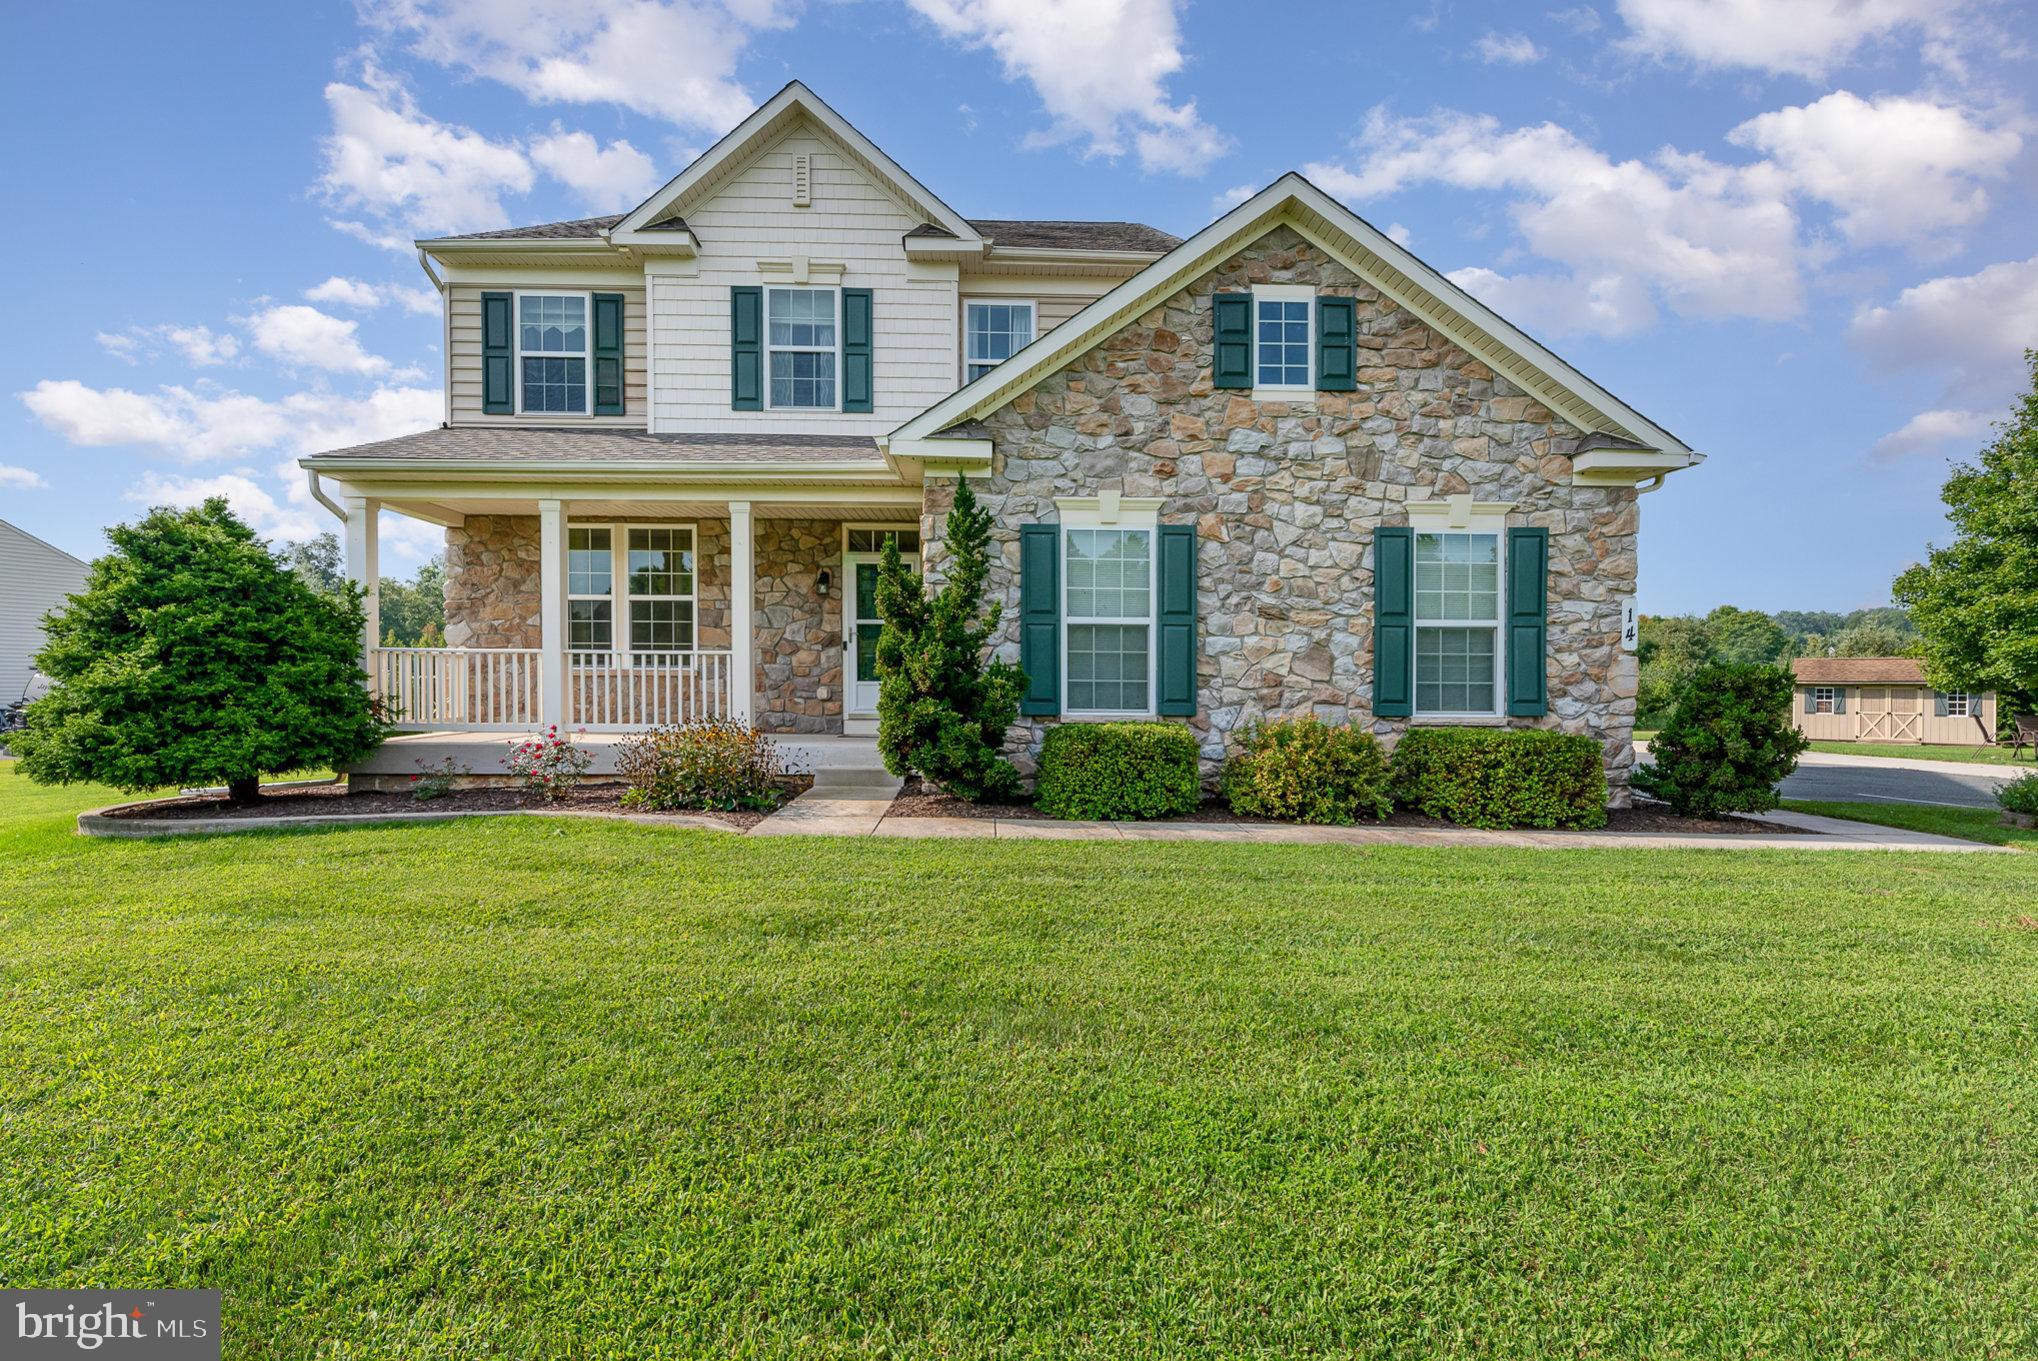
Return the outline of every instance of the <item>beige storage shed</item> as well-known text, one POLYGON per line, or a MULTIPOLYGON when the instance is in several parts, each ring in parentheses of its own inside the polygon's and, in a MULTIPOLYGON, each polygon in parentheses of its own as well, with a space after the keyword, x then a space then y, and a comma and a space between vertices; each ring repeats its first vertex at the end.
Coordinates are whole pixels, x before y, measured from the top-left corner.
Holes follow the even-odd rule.
POLYGON ((1799 691, 1794 709, 1797 727, 1811 739, 1825 741, 1959 745, 1991 744, 1995 741, 1997 695, 1993 692, 1948 692, 1931 689, 1917 660, 1900 657, 1849 658, 1805 657, 1791 663, 1799 691))

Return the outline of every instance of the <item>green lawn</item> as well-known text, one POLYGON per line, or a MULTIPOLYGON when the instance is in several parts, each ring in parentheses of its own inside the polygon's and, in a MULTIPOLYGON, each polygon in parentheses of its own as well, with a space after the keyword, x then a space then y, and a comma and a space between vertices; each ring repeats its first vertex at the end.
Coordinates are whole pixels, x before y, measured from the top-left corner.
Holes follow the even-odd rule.
POLYGON ((1809 750, 1825 753, 1876 757, 1982 763, 2038 769, 2038 758, 2034 758, 2029 747, 2025 748, 2023 757, 2012 759, 2012 747, 1979 745, 1965 746, 1813 741, 1809 750))
POLYGON ((1871 802, 1844 802, 1801 800, 1784 800, 1784 807, 1805 812, 1921 831, 1986 843, 2038 850, 2038 831, 2002 826, 1997 810, 1871 802))
POLYGON ((38 791, 0 772, 0 1283, 207 1285, 225 1290, 228 1356, 268 1358, 1359 1356, 2031 1356, 2038 1342, 2038 896, 2023 857, 1708 851, 1580 852, 1053 842, 766 841, 584 821, 516 820, 151 842, 74 839, 67 817, 103 794, 38 791))

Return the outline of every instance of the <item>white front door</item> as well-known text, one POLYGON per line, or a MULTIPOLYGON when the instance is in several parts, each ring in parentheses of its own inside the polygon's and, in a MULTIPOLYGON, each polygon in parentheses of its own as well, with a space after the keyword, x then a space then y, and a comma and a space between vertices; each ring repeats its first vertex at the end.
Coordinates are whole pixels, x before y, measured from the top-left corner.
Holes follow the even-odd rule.
MULTIPOLYGON (((844 670, 848 718, 875 719, 879 690, 876 662, 877 642, 883 627, 876 608, 876 591, 881 557, 879 553, 845 553, 844 568, 849 590, 845 601, 845 653, 844 670)), ((919 554, 902 553, 902 560, 909 571, 919 572, 919 554)))

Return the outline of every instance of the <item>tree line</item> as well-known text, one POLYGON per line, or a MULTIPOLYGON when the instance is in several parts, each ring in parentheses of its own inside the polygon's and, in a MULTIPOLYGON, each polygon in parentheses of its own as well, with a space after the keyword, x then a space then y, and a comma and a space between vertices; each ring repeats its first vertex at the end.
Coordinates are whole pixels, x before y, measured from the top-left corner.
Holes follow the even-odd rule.
MULTIPOLYGON (((414 578, 407 580, 384 576, 380 580, 380 620, 384 647, 444 647, 444 600, 445 570, 443 556, 435 555, 420 566, 414 578)), ((346 577, 342 547, 336 534, 328 530, 305 540, 284 543, 276 552, 277 559, 307 585, 328 596, 341 594, 346 577)))
POLYGON ((1891 606, 1842 612, 1789 610, 1772 613, 1722 605, 1705 615, 1645 615, 1639 619, 1637 725, 1653 729, 1666 719, 1684 685, 1703 667, 1719 664, 1788 666, 1795 658, 1807 656, 1871 657, 1916 655, 1921 641, 1907 611, 1891 606))

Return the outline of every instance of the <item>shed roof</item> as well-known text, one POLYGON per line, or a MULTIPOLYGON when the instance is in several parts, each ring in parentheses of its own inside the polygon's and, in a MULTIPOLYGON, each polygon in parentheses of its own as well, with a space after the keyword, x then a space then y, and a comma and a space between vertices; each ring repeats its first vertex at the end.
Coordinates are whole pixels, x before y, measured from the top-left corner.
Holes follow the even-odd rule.
POLYGON ((1927 682, 1919 662, 1909 657, 1802 657, 1792 663, 1794 675, 1800 683, 1824 685, 1860 684, 1895 684, 1924 686, 1927 682))

